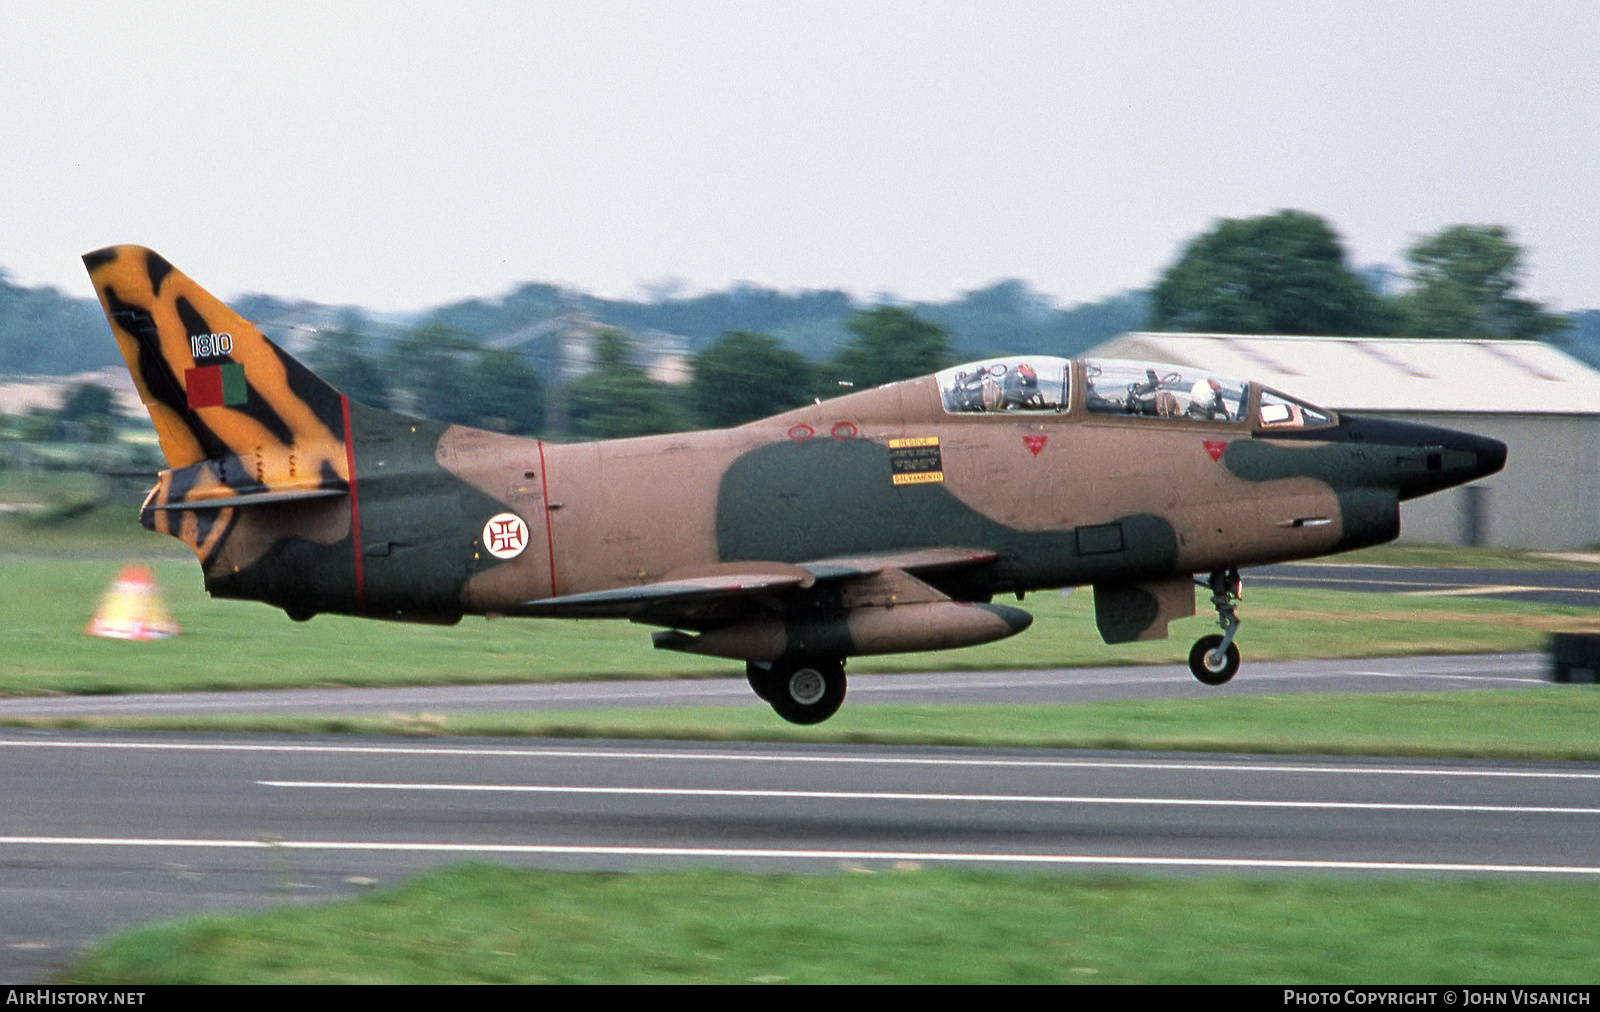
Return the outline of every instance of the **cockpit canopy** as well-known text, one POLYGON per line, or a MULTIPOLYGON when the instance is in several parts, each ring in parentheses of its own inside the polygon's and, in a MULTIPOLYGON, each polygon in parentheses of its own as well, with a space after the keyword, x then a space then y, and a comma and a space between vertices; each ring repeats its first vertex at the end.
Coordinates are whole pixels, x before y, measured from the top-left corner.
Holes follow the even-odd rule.
MULTIPOLYGON (((1236 423, 1248 417, 1251 407, 1249 382, 1211 373, 1197 367, 1112 359, 1084 360, 1085 385, 1083 395, 1086 411, 1098 415, 1236 423)), ((945 410, 952 413, 1066 412, 1071 406, 1072 361, 1052 356, 1008 356, 973 362, 938 372, 935 376, 945 410)), ((1266 388, 1260 388, 1259 426, 1264 429, 1321 427, 1336 422, 1333 413, 1266 388)))
POLYGON ((1335 420, 1332 413, 1263 387, 1260 400, 1260 426, 1264 429, 1289 428, 1310 428, 1333 424, 1335 420))
POLYGON ((936 374, 945 409, 950 412, 991 412, 1021 410, 1062 410, 1067 407, 1070 382, 1070 364, 1068 360, 1047 356, 1032 356, 994 359, 960 366, 936 374))
POLYGON ((1248 384, 1243 381, 1211 374, 1195 368, 1133 361, 1107 359, 1086 361, 1086 404, 1089 411, 1097 413, 1237 423, 1248 410, 1248 384))

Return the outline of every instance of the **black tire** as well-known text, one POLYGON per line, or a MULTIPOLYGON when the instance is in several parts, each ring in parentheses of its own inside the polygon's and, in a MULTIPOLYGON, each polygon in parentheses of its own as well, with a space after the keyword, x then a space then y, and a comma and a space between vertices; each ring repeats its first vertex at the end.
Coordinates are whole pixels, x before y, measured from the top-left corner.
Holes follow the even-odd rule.
POLYGON ((812 725, 826 720, 837 712, 844 700, 846 685, 843 662, 836 660, 780 662, 772 665, 768 685, 772 694, 768 700, 779 716, 793 724, 812 725))
POLYGON ((761 700, 770 704, 773 700, 776 689, 776 678, 771 665, 758 664, 757 662, 747 662, 746 670, 747 680, 751 688, 761 700))
POLYGON ((1189 656, 1189 665, 1192 673, 1203 684, 1214 686, 1225 684, 1235 675, 1240 665, 1240 654, 1236 644, 1230 642, 1225 655, 1220 666, 1214 666, 1208 662, 1210 656, 1223 641, 1222 635, 1213 634, 1200 638, 1194 645, 1189 656))

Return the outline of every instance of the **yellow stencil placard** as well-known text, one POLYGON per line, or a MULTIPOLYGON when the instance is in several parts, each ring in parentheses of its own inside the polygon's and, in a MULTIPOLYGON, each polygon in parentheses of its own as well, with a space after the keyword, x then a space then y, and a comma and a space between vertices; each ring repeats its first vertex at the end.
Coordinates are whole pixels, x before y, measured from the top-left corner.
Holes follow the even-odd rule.
POLYGON ((938 436, 892 439, 887 441, 891 458, 892 483, 898 485, 943 482, 942 459, 938 436))

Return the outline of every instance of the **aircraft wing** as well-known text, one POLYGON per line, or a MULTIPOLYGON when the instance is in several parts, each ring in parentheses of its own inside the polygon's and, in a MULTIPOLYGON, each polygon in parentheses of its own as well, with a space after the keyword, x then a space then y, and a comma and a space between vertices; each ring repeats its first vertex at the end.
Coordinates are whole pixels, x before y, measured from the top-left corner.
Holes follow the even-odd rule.
POLYGON ((754 571, 747 565, 738 564, 727 567, 728 572, 684 575, 639 585, 594 592, 562 596, 526 603, 523 610, 528 614, 541 617, 580 618, 611 617, 661 624, 646 616, 665 615, 702 616, 711 620, 726 612, 730 618, 750 609, 757 595, 813 584, 815 578, 802 568, 786 566, 767 571, 754 571))
POLYGON ((905 552, 833 558, 803 563, 799 566, 823 580, 861 576, 868 576, 894 569, 908 573, 931 572, 984 564, 993 561, 997 556, 993 551, 978 549, 950 548, 930 548, 905 552))
POLYGON ((784 611, 782 598, 811 590, 817 585, 870 579, 886 572, 931 572, 988 563, 997 556, 991 550, 935 548, 899 553, 832 558, 793 565, 782 563, 724 563, 675 572, 661 580, 632 586, 525 602, 519 611, 530 616, 564 618, 625 618, 639 623, 677 628, 706 629, 749 619, 760 614, 784 611))

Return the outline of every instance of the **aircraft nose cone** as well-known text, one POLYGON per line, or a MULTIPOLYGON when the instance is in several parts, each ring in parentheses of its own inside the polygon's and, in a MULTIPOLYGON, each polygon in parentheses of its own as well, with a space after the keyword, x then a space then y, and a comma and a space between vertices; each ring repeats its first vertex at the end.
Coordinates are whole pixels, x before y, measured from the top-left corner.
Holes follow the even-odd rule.
POLYGON ((1424 446, 1428 440, 1442 450, 1443 464, 1442 473, 1437 475, 1447 483, 1444 487, 1474 481, 1502 470, 1507 458, 1507 446, 1500 441, 1475 434, 1446 429, 1432 429, 1425 437, 1424 446))
POLYGON ((1368 416, 1344 415, 1337 430, 1321 432, 1323 438, 1350 446, 1354 458, 1348 474, 1341 475, 1346 484, 1394 488, 1401 499, 1409 499, 1483 478, 1503 469, 1508 447, 1498 440, 1449 428, 1368 416))
POLYGON ((1476 454, 1477 464, 1475 479, 1496 473, 1502 469, 1507 459, 1507 446, 1502 442, 1490 438, 1478 436, 1467 436, 1472 443, 1471 450, 1476 454))
POLYGON ((1356 424, 1355 440, 1386 444, 1393 449, 1395 468, 1392 477, 1402 498, 1410 498, 1473 481, 1502 470, 1507 457, 1507 445, 1495 439, 1453 429, 1407 422, 1366 418, 1356 424))

